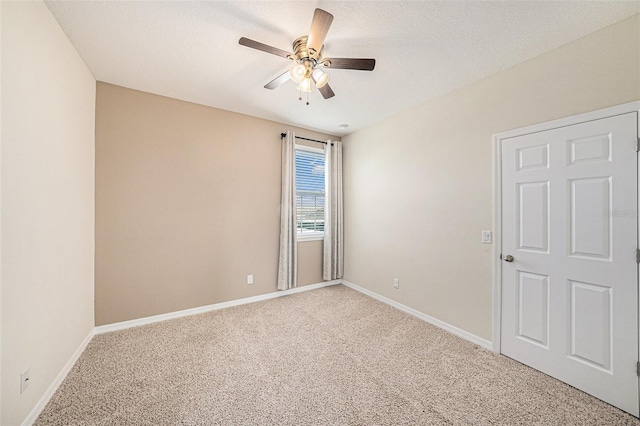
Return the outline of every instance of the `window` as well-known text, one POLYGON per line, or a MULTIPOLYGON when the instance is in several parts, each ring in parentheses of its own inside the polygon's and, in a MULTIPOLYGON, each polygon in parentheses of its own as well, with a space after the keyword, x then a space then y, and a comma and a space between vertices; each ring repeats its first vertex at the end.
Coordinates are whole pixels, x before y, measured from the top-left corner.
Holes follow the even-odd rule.
POLYGON ((296 165, 296 195, 297 217, 297 231, 299 240, 305 240, 322 239, 324 235, 325 186, 325 164, 324 153, 322 149, 312 148, 300 145, 296 145, 295 155, 296 165))

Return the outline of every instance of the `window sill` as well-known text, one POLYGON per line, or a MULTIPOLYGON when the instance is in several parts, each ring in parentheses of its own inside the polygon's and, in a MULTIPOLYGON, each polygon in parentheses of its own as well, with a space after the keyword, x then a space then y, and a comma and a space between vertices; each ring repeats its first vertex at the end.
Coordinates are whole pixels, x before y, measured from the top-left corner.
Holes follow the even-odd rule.
POLYGON ((311 241, 315 241, 324 240, 324 234, 310 234, 312 235, 306 234, 297 234, 297 241, 300 242, 311 241))

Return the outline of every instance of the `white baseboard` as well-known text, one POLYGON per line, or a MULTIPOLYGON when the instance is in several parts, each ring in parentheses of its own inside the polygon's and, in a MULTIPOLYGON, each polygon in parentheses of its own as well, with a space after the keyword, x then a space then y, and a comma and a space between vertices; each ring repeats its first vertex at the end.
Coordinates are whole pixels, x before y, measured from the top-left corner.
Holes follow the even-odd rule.
POLYGON ((457 336, 480 346, 486 349, 493 351, 493 347, 492 342, 456 327, 450 324, 432 317, 398 302, 378 294, 345 280, 341 280, 341 283, 346 286, 400 310, 447 331, 457 336))
POLYGON ((329 286, 341 284, 353 289, 411 315, 445 330, 455 335, 487 349, 492 351, 492 342, 427 315, 414 309, 344 280, 334 280, 266 294, 184 310, 96 327, 88 334, 23 422, 21 426, 31 426, 35 421, 70 371, 94 335, 153 323, 226 308, 262 301, 329 286))
POLYGON ((89 333, 39 400, 35 406, 23 422, 21 426, 31 426, 35 421, 55 393, 91 340, 94 335, 138 326, 211 311, 275 298, 334 285, 340 284, 341 280, 334 280, 315 284, 307 285, 286 290, 205 306, 159 315, 95 327, 89 333))
POLYGON ((73 367, 78 359, 84 351, 86 347, 93 337, 94 335, 94 329, 92 329, 79 346, 67 362, 63 368, 38 401, 34 407, 22 423, 22 426, 31 426, 36 420, 56 391, 73 367))
POLYGON ((262 301, 329 286, 340 284, 341 280, 333 280, 294 288, 287 290, 279 291, 220 303, 194 308, 157 315, 95 327, 94 334, 100 334, 158 322, 207 312, 262 301))

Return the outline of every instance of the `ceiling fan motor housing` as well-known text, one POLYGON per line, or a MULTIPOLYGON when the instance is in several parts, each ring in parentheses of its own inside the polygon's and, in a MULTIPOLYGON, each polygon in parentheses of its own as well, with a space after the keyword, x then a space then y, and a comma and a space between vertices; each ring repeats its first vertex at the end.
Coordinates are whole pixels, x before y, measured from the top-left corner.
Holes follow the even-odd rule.
POLYGON ((322 47, 318 53, 316 51, 307 47, 308 36, 301 36, 294 41, 292 45, 294 53, 293 58, 296 62, 301 63, 307 61, 312 62, 313 67, 314 66, 321 61, 324 45, 322 47))

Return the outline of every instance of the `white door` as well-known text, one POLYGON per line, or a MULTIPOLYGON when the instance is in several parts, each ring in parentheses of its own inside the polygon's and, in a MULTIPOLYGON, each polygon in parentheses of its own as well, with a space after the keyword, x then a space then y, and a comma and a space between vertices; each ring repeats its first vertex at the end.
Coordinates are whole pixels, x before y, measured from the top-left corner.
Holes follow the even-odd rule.
POLYGON ((638 266, 635 259, 638 242, 637 112, 626 114, 503 140, 502 151, 502 292, 501 353, 548 374, 637 416, 639 412, 637 363, 638 359, 638 266))

